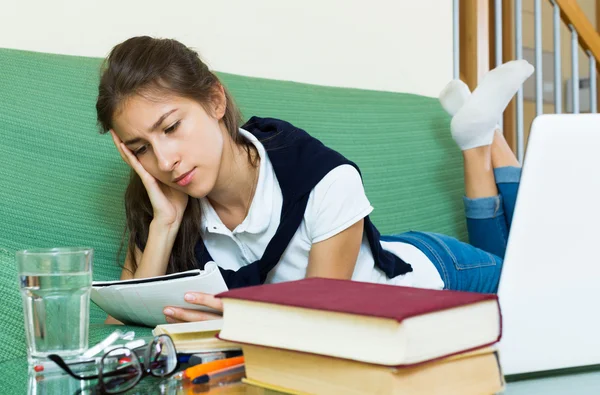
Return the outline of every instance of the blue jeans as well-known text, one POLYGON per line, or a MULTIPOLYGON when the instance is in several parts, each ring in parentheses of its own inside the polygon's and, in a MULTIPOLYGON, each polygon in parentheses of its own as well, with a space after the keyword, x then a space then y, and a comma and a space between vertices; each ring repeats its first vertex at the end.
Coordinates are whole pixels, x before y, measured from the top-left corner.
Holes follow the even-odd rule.
POLYGON ((436 233, 412 231, 396 235, 380 237, 384 241, 398 241, 408 243, 418 248, 433 262, 445 284, 445 289, 485 293, 496 293, 498 288, 502 266, 516 201, 521 173, 521 169, 517 167, 504 167, 495 169, 494 173, 499 195, 495 196, 475 199, 463 198, 470 245, 452 237, 436 233))

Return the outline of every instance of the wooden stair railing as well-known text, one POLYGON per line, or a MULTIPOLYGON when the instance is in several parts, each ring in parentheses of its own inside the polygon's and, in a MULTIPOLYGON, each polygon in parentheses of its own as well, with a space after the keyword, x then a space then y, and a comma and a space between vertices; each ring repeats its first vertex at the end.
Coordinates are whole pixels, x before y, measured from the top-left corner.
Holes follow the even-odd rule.
MULTIPOLYGON (((458 5, 459 21, 459 57, 460 77, 473 90, 485 72, 497 65, 517 58, 515 24, 515 4, 520 0, 502 0, 497 5, 496 0, 455 0, 455 5, 458 5), (501 12, 501 36, 502 58, 499 63, 496 59, 496 28, 495 23, 497 19, 495 14, 497 9, 501 12)), ((595 17, 600 29, 600 0, 596 0, 596 15, 587 16, 576 0, 546 0, 553 8, 555 3, 560 9, 560 18, 563 24, 571 27, 577 34, 577 41, 582 49, 596 59, 596 70, 600 73, 600 35, 589 18, 595 17)), ((505 111, 503 119, 503 128, 504 134, 513 150, 522 160, 523 152, 517 153, 517 130, 516 101, 514 98, 505 111)), ((595 96, 600 99, 600 91, 596 85, 595 96)), ((571 45, 570 42, 562 42, 561 45, 571 45)), ((559 81, 564 81, 562 75, 559 81)), ((523 116, 522 110, 520 116, 523 116)))
MULTIPOLYGON (((579 5, 576 0, 554 0, 560 9, 562 21, 568 25, 573 25, 578 34, 579 45, 585 50, 589 50, 593 55, 596 60, 600 60, 600 36, 594 26, 579 5)), ((598 61, 596 64, 598 68, 600 68, 600 64, 598 61)))

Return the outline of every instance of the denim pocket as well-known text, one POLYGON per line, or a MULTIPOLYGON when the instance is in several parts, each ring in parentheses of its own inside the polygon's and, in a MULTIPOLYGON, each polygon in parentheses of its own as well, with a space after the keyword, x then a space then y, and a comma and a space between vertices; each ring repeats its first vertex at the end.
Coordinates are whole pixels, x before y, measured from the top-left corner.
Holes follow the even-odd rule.
POLYGON ((498 265, 498 261, 495 256, 485 251, 479 249, 467 243, 462 242, 452 237, 441 234, 428 232, 426 233, 440 248, 444 249, 451 258, 457 270, 466 270, 498 265))

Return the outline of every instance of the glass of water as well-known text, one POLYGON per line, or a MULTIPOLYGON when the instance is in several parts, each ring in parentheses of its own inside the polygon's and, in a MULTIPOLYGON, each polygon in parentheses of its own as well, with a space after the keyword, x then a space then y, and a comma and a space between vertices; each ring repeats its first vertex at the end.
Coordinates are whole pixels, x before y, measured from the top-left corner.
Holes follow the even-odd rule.
POLYGON ((44 359, 49 354, 57 354, 66 359, 77 357, 88 348, 89 316, 90 295, 92 286, 92 269, 93 249, 76 247, 24 250, 16 252, 16 260, 19 284, 23 303, 28 359, 31 364, 44 359))

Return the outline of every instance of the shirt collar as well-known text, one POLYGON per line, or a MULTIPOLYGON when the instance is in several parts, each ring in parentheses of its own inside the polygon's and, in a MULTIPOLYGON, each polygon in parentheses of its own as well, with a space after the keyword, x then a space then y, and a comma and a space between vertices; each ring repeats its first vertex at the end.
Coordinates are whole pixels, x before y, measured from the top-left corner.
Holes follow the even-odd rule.
MULTIPOLYGON (((252 143, 256 148, 260 159, 259 172, 257 184, 253 199, 248 214, 242 223, 236 227, 235 232, 261 233, 267 230, 271 219, 273 205, 272 205, 274 182, 274 173, 270 162, 263 145, 254 135, 240 127, 239 133, 252 143)), ((207 198, 200 199, 202 213, 201 226, 201 230, 213 233, 222 233, 228 231, 207 198)))

